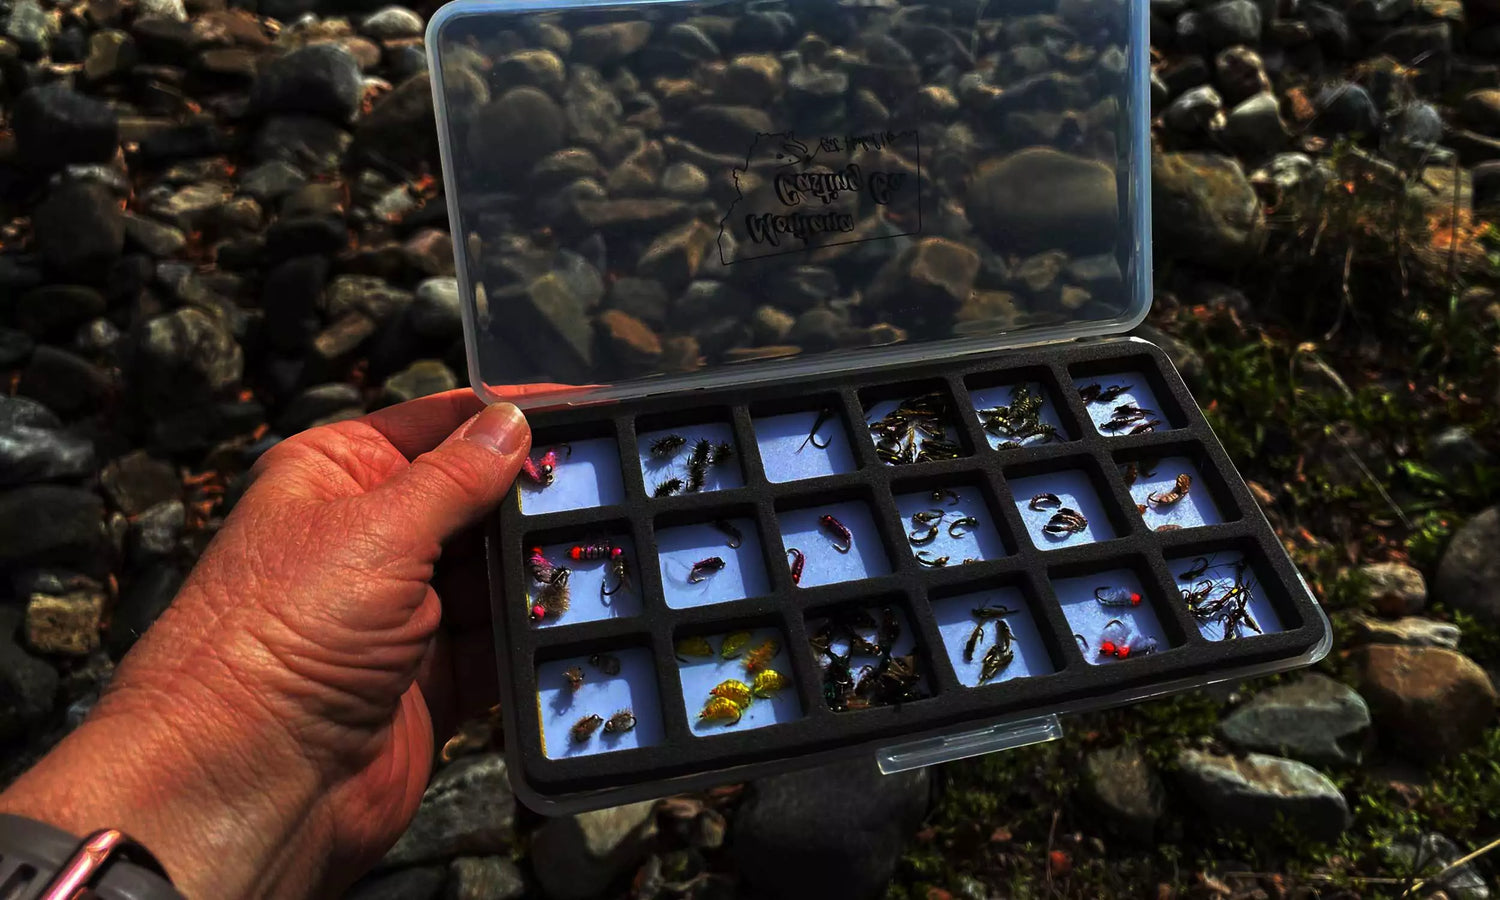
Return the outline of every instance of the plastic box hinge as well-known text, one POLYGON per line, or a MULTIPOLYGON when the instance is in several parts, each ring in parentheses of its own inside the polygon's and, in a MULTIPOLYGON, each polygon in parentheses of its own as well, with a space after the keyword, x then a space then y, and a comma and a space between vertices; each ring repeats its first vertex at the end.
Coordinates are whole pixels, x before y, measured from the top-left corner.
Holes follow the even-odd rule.
POLYGON ((1058 740, 1063 736, 1063 726, 1057 714, 1048 715, 997 724, 978 729, 890 746, 877 751, 876 760, 881 773, 888 775, 923 767, 1058 740))

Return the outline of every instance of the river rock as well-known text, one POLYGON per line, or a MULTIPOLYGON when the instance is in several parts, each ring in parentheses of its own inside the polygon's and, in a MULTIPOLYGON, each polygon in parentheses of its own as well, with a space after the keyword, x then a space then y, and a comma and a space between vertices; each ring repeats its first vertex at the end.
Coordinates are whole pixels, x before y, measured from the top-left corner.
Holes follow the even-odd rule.
POLYGON ((110 105, 72 90, 59 81, 27 89, 16 99, 12 119, 15 137, 23 158, 33 165, 44 168, 59 168, 66 165, 106 162, 115 156, 119 141, 117 113, 110 105))
POLYGON ((533 870, 542 888, 552 900, 588 900, 600 896, 617 877, 636 868, 645 857, 655 833, 654 801, 646 801, 549 819, 533 834, 531 848, 533 870))
POLYGON ((404 311, 412 300, 412 293, 392 286, 382 277, 366 275, 338 275, 326 287, 322 301, 323 312, 327 317, 336 319, 353 312, 363 313, 377 322, 389 320, 404 311))
POLYGON ((652 329, 640 320, 616 309, 609 309, 600 314, 598 321, 600 332, 612 357, 622 369, 628 372, 649 372, 654 370, 663 352, 660 339, 652 329))
POLYGON ((1259 200, 1238 163, 1211 153, 1173 153, 1152 155, 1152 201, 1155 236, 1152 247, 1159 258, 1177 258, 1215 268, 1231 268, 1257 257, 1265 238, 1265 223, 1259 200))
POLYGON ((44 263, 64 278, 95 277, 102 273, 122 252, 124 243, 124 227, 122 214, 114 196, 104 186, 90 182, 67 181, 51 190, 34 211, 32 223, 35 245, 44 263))
POLYGON ((908 838, 925 816, 929 799, 929 776, 926 768, 883 776, 869 759, 855 759, 826 766, 762 778, 750 784, 731 824, 730 851, 747 886, 759 895, 794 900, 835 897, 855 900, 883 896, 908 838))
MULTIPOLYGON (((361 117, 354 131, 352 153, 389 161, 410 169, 423 164, 437 168, 437 131, 430 78, 425 72, 409 77, 377 101, 369 113, 361 117)), ((476 105, 488 99, 488 88, 466 69, 456 69, 448 74, 445 85, 450 97, 468 95, 476 105)), ((464 109, 457 109, 450 114, 462 116, 464 109)))
POLYGON ((62 595, 32 594, 27 603, 25 625, 27 644, 38 652, 74 656, 86 656, 99 648, 105 595, 99 590, 82 590, 62 595))
POLYGON ((1384 616, 1396 617, 1420 613, 1427 606, 1428 594, 1426 582, 1421 572, 1408 564, 1397 562, 1367 564, 1357 570, 1356 577, 1363 588, 1364 597, 1384 616))
POLYGON ((1260 8, 1251 0, 1221 0, 1203 10, 1203 24, 1204 34, 1211 49, 1216 50, 1235 45, 1255 45, 1259 43, 1262 21, 1260 8))
POLYGON ((313 175, 333 174, 339 170, 352 139, 350 134, 334 122, 313 115, 276 115, 267 118, 250 143, 250 157, 259 162, 279 160, 292 164, 313 175))
POLYGON ((980 267, 980 258, 973 248, 947 239, 934 237, 920 240, 892 259, 877 273, 870 286, 868 302, 884 311, 889 320, 919 334, 932 335, 946 333, 951 327, 953 317, 970 296, 980 267))
POLYGON ((507 852, 514 837, 515 801, 509 783, 503 758, 497 754, 479 754, 462 758, 438 771, 424 793, 421 804, 409 827, 382 860, 381 867, 404 866, 447 858, 461 854, 484 855, 507 852))
POLYGON ((1150 762, 1135 747, 1123 746, 1093 751, 1084 759, 1083 784, 1086 798, 1101 812, 1118 833, 1127 838, 1143 843, 1152 843, 1155 827, 1165 812, 1166 802, 1165 788, 1150 762))
POLYGON ((41 339, 56 338, 66 335, 71 336, 84 323, 104 313, 106 304, 105 298, 98 290, 82 285, 52 284, 35 288, 16 299, 13 309, 16 323, 29 333, 41 339))
POLYGON ((180 499, 183 487, 175 468, 167 462, 153 458, 145 450, 138 450, 111 461, 100 474, 101 486, 114 507, 127 516, 135 516, 160 503, 180 499))
POLYGON ((1045 148, 1031 148, 980 165, 969 188, 968 212, 976 228, 994 248, 1003 252, 1032 252, 1059 248, 1078 255, 1114 250, 1118 225, 1117 187, 1114 170, 1104 164, 1045 148))
POLYGON ((1415 616, 1409 616, 1391 621, 1380 620, 1356 615, 1350 622, 1353 632, 1350 639, 1351 644, 1391 644, 1424 647, 1440 647, 1457 651, 1461 637, 1461 629, 1456 625, 1415 616))
POLYGON ((387 378, 381 387, 385 402, 395 404, 433 394, 455 389, 458 385, 457 376, 439 360, 418 360, 403 370, 387 378))
POLYGON ((1240 103, 1227 114, 1222 134, 1224 142, 1239 154, 1248 157, 1259 157, 1275 151, 1285 145, 1290 135, 1285 122, 1282 118, 1276 96, 1269 92, 1262 92, 1240 103))
POLYGON ((1383 855, 1391 869, 1404 873, 1413 873, 1424 878, 1422 895, 1435 898, 1442 896, 1459 900, 1488 900, 1493 895, 1484 877, 1472 862, 1458 866, 1449 871, 1448 867, 1466 855, 1465 851, 1444 835, 1425 830, 1416 844, 1405 841, 1393 842, 1383 850, 1383 855), (1447 872, 1440 878, 1435 877, 1437 872, 1447 872))
POLYGON ((1368 737, 1371 721, 1369 709, 1360 695, 1348 687, 1325 676, 1315 673, 1259 693, 1220 723, 1220 731, 1225 740, 1242 749, 1285 755, 1313 763, 1358 763, 1368 737))
POLYGON ((1317 115, 1310 125, 1316 133, 1332 137, 1346 135, 1374 138, 1380 134, 1381 115, 1373 99, 1363 86, 1350 82, 1339 82, 1321 87, 1313 99, 1317 115))
POLYGON ((142 404, 151 415, 162 418, 187 406, 204 403, 235 386, 242 375, 244 362, 242 350, 224 325, 198 308, 185 307, 166 315, 155 317, 147 322, 140 340, 136 371, 142 404))
POLYGON ((416 37, 424 34, 425 24, 422 17, 411 10, 401 6, 391 5, 382 8, 364 18, 359 25, 360 33, 377 40, 389 40, 406 37, 416 37))
POLYGON ((76 354, 47 345, 42 345, 35 348, 22 372, 18 393, 36 400, 64 416, 97 409, 111 399, 116 393, 118 385, 111 374, 76 354))
POLYGON ((54 708, 59 682, 57 671, 52 666, 23 649, 14 639, 21 615, 20 610, 4 607, 0 609, 0 741, 9 742, 21 736, 47 718, 54 708))
POLYGON ((39 403, 27 398, 0 395, 0 487, 52 480, 82 478, 94 470, 94 445, 88 438, 71 435, 61 430, 61 424, 53 414, 39 403))
POLYGON ((480 857, 461 857, 450 862, 445 900, 514 900, 525 895, 526 891, 525 881, 516 865, 507 858, 496 856, 480 857))
POLYGON ((439 900, 444 897, 444 890, 448 876, 448 867, 441 865, 431 866, 418 866, 386 872, 377 872, 357 882, 344 896, 343 900, 439 900))
POLYGON ((124 217, 124 232, 128 246, 136 247, 154 257, 161 258, 174 257, 187 246, 187 235, 180 229, 154 219, 126 213, 124 217))
POLYGON ((1488 508, 1467 522, 1453 537, 1440 562, 1434 586, 1435 595, 1450 606, 1490 621, 1500 620, 1500 555, 1494 551, 1500 544, 1500 506, 1488 508))
POLYGON ((636 20, 583 26, 572 35, 572 54, 574 59, 585 64, 601 67, 618 63, 643 48, 651 36, 652 24, 645 21, 636 20))
POLYGON ((500 176, 511 175, 516 168, 524 170, 563 145, 565 124, 562 111, 547 94, 533 87, 517 87, 509 90, 498 98, 482 106, 475 112, 469 139, 469 154, 491 174, 500 176))
POLYGON ((10 8, 10 15, 2 34, 14 44, 22 58, 33 61, 38 60, 47 55, 52 37, 56 30, 46 11, 34 0, 19 0, 10 8))
POLYGON ((1241 757, 1223 755, 1188 748, 1178 753, 1178 778, 1184 795, 1214 822, 1229 824, 1246 832, 1291 824, 1315 840, 1333 841, 1348 827, 1350 815, 1347 803, 1335 784, 1316 769, 1302 762, 1254 753, 1241 757))
POLYGON ((148 566, 125 584, 119 599, 111 612, 107 644, 111 656, 117 659, 122 657, 168 607, 178 592, 184 580, 182 573, 174 565, 160 562, 148 566))
POLYGON ((266 114, 309 114, 341 122, 350 120, 358 109, 363 95, 363 84, 358 62, 346 49, 333 43, 319 43, 293 50, 263 66, 252 88, 250 100, 252 108, 266 114))
POLYGON ((1404 754, 1422 761, 1438 760, 1457 753, 1477 743, 1494 716, 1496 692, 1487 673, 1465 655, 1446 649, 1375 644, 1360 648, 1354 657, 1360 672, 1359 690, 1367 701, 1382 740, 1404 754))
POLYGON ((1169 104, 1163 114, 1163 121, 1170 129, 1189 135, 1203 134, 1214 128, 1221 127, 1223 123, 1223 104, 1220 95, 1211 85, 1200 85, 1184 92, 1169 104))
POLYGON ((74 488, 50 485, 29 485, 0 493, 0 564, 62 565, 75 564, 87 571, 98 571, 104 550, 103 507, 99 497, 91 492, 74 488))
POLYGON ((421 336, 437 340, 454 340, 462 335, 462 302, 456 277, 448 276, 429 278, 419 284, 408 312, 408 319, 414 331, 421 336))

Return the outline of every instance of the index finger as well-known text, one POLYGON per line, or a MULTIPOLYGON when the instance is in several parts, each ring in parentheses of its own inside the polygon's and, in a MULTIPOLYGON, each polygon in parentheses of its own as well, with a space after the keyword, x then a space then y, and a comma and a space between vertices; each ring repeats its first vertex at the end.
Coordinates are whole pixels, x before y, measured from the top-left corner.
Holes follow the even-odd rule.
MULTIPOLYGON (((372 412, 358 420, 374 429, 409 460, 435 447, 466 421, 484 408, 485 404, 471 389, 461 388, 419 398, 372 412)), ((501 386, 495 389, 505 399, 567 389, 574 386, 552 383, 501 386)))

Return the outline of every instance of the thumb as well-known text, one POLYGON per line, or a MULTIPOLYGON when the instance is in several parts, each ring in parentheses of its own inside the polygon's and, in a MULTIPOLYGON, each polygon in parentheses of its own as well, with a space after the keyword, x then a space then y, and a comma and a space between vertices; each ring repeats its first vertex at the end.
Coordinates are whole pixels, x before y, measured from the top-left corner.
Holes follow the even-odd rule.
POLYGON ((514 481, 530 449, 531 432, 522 412, 513 404, 501 402, 489 406, 477 413, 434 449, 418 456, 404 472, 390 479, 364 497, 373 512, 371 518, 398 527, 401 544, 425 548, 442 543, 474 523, 498 505, 514 481))

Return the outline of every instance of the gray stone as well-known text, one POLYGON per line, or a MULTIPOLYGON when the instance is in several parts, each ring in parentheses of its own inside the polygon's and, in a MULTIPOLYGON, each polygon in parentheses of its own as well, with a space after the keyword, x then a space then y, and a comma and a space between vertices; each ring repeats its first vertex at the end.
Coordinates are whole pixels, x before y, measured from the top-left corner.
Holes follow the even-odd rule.
POLYGON ((135 516, 160 503, 181 498, 182 485, 175 468, 169 463, 153 458, 144 450, 137 450, 112 461, 101 472, 100 481, 103 491, 114 507, 127 516, 135 516))
POLYGON ((117 115, 110 105, 71 90, 60 81, 26 89, 16 100, 12 121, 16 140, 23 158, 31 164, 45 168, 59 168, 65 165, 106 162, 115 156, 119 140, 117 115))
POLYGON ((201 182, 186 185, 171 193, 152 199, 149 210, 152 214, 172 223, 183 230, 190 231, 202 229, 225 204, 228 197, 228 187, 214 182, 201 182))
POLYGON ((1362 586, 1363 597, 1383 615, 1393 617, 1416 614, 1426 608, 1428 597, 1427 585, 1421 572, 1410 565, 1398 562, 1368 564, 1360 567, 1355 574, 1362 586))
POLYGON ((458 855, 487 855, 506 852, 514 839, 515 800, 510 787, 503 758, 497 754, 481 754, 462 758, 440 770, 434 777, 424 793, 421 804, 409 827, 382 860, 381 867, 399 867, 449 858, 458 855))
POLYGON ((611 137, 619 134, 620 120, 623 114, 623 107, 619 99, 609 89, 598 72, 588 66, 574 66, 570 79, 564 93, 564 117, 568 134, 574 141, 594 147, 601 147, 611 137))
POLYGON ((1278 102, 1275 95, 1269 92, 1263 92, 1248 99, 1236 106, 1227 114, 1222 134, 1224 142, 1239 154, 1249 157, 1263 156, 1279 149, 1286 144, 1290 136, 1286 123, 1281 117, 1278 102))
POLYGON ((404 7, 391 5, 374 12, 361 21, 359 28, 364 35, 379 40, 384 40, 421 36, 425 28, 422 16, 404 7))
POLYGON ((186 525, 186 506, 181 500, 171 500, 153 506, 144 511, 130 524, 129 545, 132 561, 139 566, 171 557, 179 550, 178 544, 186 525))
POLYGON ((240 192, 254 198, 262 204, 268 206, 299 189, 307 183, 308 179, 297 167, 283 160, 276 159, 252 167, 239 174, 238 187, 240 192))
POLYGON ((883 896, 907 841, 926 815, 929 799, 929 775, 926 768, 883 776, 871 760, 859 759, 758 779, 750 784, 731 824, 729 848, 741 875, 754 895, 794 900, 835 897, 858 900, 883 896))
POLYGON ((39 404, 27 398, 0 396, 0 487, 53 480, 81 478, 88 475, 94 467, 94 447, 90 440, 61 431, 54 416, 39 404), (36 410, 36 415, 23 415, 22 410, 36 410))
POLYGON ((454 389, 458 386, 457 376, 439 360, 418 360, 402 371, 387 378, 382 387, 385 401, 392 404, 399 403, 425 396, 454 389))
POLYGON ((1465 524, 1451 540, 1440 562, 1434 586, 1435 596, 1452 607, 1491 621, 1500 619, 1500 554, 1494 549, 1500 546, 1500 505, 1485 510, 1465 524))
POLYGON ((103 507, 99 497, 91 492, 74 488, 50 485, 29 485, 0 493, 0 565, 69 565, 74 564, 86 571, 99 571, 105 547, 102 524, 103 507))
POLYGON ((127 212, 124 217, 124 232, 127 243, 136 247, 157 258, 168 258, 174 256, 183 250, 187 243, 187 237, 182 230, 150 218, 138 216, 127 212))
POLYGON ((714 249, 717 230, 700 220, 695 219, 656 237, 637 260, 636 271, 640 276, 659 280, 669 292, 681 290, 692 280, 701 265, 714 249))
POLYGON ((148 567, 128 581, 111 613, 107 642, 110 653, 116 658, 121 657, 171 604, 184 580, 182 573, 170 564, 158 563, 148 567))
POLYGON ((528 335, 528 354, 540 365, 564 379, 584 377, 593 365, 594 337, 590 322, 591 313, 603 296, 603 281, 598 272, 578 254, 563 250, 557 256, 553 268, 526 284, 501 292, 490 300, 491 304, 508 310, 522 325, 528 335))
POLYGON ((1210 48, 1215 51, 1229 46, 1242 44, 1253 46, 1259 43, 1262 21, 1260 8, 1251 0, 1222 0, 1203 10, 1203 31, 1210 48))
POLYGON ((1229 105, 1234 106, 1257 94, 1272 91, 1272 86, 1265 70, 1265 65, 1259 54, 1245 46, 1234 46, 1221 51, 1215 60, 1215 80, 1229 105))
POLYGON ((47 55, 52 37, 56 30, 46 11, 34 0, 19 0, 11 8, 10 14, 2 35, 15 45, 24 59, 37 60, 47 55))
POLYGON ((705 173, 698 167, 686 162, 676 162, 667 166, 661 174, 660 185, 662 192, 672 197, 685 200, 697 199, 707 193, 709 186, 709 180, 705 173))
POLYGON ((8 742, 20 737, 49 716, 54 708, 59 682, 57 671, 46 662, 33 656, 15 642, 14 637, 18 625, 19 611, 6 607, 0 609, 0 741, 8 742))
POLYGON ((1426 445, 1425 459, 1432 468, 1447 478, 1459 478, 1469 474, 1475 466, 1489 464, 1494 458, 1465 426, 1454 425, 1443 429, 1430 437, 1426 445))
POLYGON ((461 310, 462 302, 456 277, 432 277, 423 281, 417 287, 407 316, 414 332, 424 337, 436 340, 453 340, 461 336, 463 324, 461 310))
POLYGON ((338 172, 353 137, 337 124, 315 116, 303 115, 276 115, 268 118, 252 139, 249 155, 258 162, 278 160, 292 164, 314 175, 330 174, 338 172))
POLYGON ((163 18, 179 22, 188 22, 188 16, 184 0, 137 0, 136 10, 138 17, 152 17, 163 18))
POLYGON ((186 307, 149 320, 140 339, 137 372, 141 401, 149 413, 159 418, 196 403, 206 402, 237 384, 243 371, 243 353, 230 332, 218 321, 197 308, 186 307))
POLYGON ((438 900, 443 896, 448 874, 447 866, 420 866, 373 874, 356 883, 342 900, 438 900))
POLYGON ((337 319, 351 312, 361 312, 377 322, 382 322, 394 317, 404 310, 412 301, 412 293, 392 286, 382 277, 366 275, 340 275, 335 277, 325 290, 323 301, 324 312, 330 318, 337 319))
POLYGON ((1396 21, 1409 13, 1413 7, 1413 0, 1354 0, 1349 9, 1349 17, 1353 22, 1387 24, 1396 21))
POLYGON ((98 275, 123 252, 124 239, 123 216, 114 196, 103 186, 93 183, 68 181, 51 190, 33 212, 33 237, 40 256, 49 267, 68 278, 98 275))
POLYGON ((624 873, 635 869, 645 857, 655 833, 654 800, 636 803, 547 820, 533 835, 531 846, 533 869, 542 888, 552 900, 588 900, 601 896, 612 882, 624 873))
POLYGON ((1489 88, 1474 91, 1465 96, 1460 109, 1462 116, 1471 129, 1480 133, 1493 136, 1500 136, 1500 89, 1489 88))
POLYGON ((768 114, 762 109, 749 106, 703 105, 695 108, 685 115, 680 128, 682 136, 711 151, 744 154, 755 140, 758 134, 773 132, 773 124, 768 114))
POLYGON ((496 64, 493 77, 495 83, 509 87, 522 86, 534 87, 554 96, 560 95, 566 83, 566 66, 556 53, 543 49, 524 49, 508 55, 496 64))
POLYGON ((1152 247, 1159 258, 1178 258, 1216 268, 1231 268, 1257 257, 1265 238, 1265 222, 1260 202, 1238 163, 1214 154, 1199 153, 1154 154, 1152 169, 1152 199, 1155 236, 1152 247))
POLYGON ((1417 844, 1406 842, 1393 842, 1384 848, 1383 854, 1389 866, 1398 872, 1409 873, 1424 879, 1422 895, 1436 897, 1439 889, 1444 896, 1455 900, 1489 900, 1492 893, 1483 876, 1472 861, 1457 867, 1439 879, 1433 877, 1464 856, 1466 852, 1444 835, 1433 832, 1424 832, 1417 844))
POLYGON ((320 43, 296 49, 264 65, 252 89, 250 103, 255 110, 271 114, 304 114, 324 117, 341 122, 350 120, 358 109, 363 96, 363 82, 358 63, 352 54, 342 47, 331 43, 320 43))
POLYGON ((525 882, 518 868, 507 858, 496 856, 480 857, 463 857, 455 859, 450 863, 446 896, 447 900, 514 900, 523 896, 526 892, 525 882))
POLYGON ((65 415, 97 409, 109 400, 119 388, 113 375, 77 355, 48 345, 40 345, 35 348, 22 374, 19 390, 20 394, 39 401, 51 409, 65 415))
POLYGON ((1349 687, 1320 674, 1309 674, 1296 681, 1276 686, 1258 694, 1219 724, 1223 738, 1241 749, 1280 754, 1313 763, 1358 763, 1369 735, 1371 716, 1364 700, 1349 687))
POLYGON ((1379 643, 1427 647, 1440 647, 1457 651, 1461 636, 1461 629, 1456 625, 1415 616, 1404 617, 1393 621, 1379 620, 1357 615, 1351 620, 1352 634, 1350 640, 1351 645, 1379 643))
POLYGON ((1059 248, 1078 255, 1114 250, 1118 237, 1118 190, 1114 170, 1107 165, 1045 148, 1032 148, 980 165, 969 188, 968 212, 976 228, 997 251, 1026 253, 1059 248))
POLYGON ((1314 97, 1314 106, 1318 114, 1310 126, 1317 134, 1331 136, 1348 134, 1372 138, 1380 133, 1381 115, 1373 99, 1363 86, 1349 82, 1339 82, 1322 87, 1314 97))
POLYGON ((9 369, 22 366, 32 354, 35 348, 35 342, 33 338, 24 332, 14 329, 0 326, 0 368, 9 369))
POLYGON ((580 62, 601 67, 619 62, 639 51, 650 38, 653 26, 649 22, 637 20, 584 26, 574 33, 572 44, 573 58, 580 62))
POLYGON ((548 95, 534 87, 516 87, 476 110, 470 132, 468 149, 472 158, 483 165, 490 174, 499 176, 512 175, 517 168, 523 170, 563 145, 565 123, 562 111, 548 95))
POLYGON ((1211 129, 1223 125, 1223 102, 1217 90, 1210 85, 1201 85, 1184 92, 1169 104, 1163 114, 1163 123, 1175 131, 1193 135, 1205 133, 1211 129))
POLYGON ((1166 800, 1165 789, 1159 777, 1145 757, 1135 747, 1124 746, 1091 752, 1084 761, 1083 785, 1087 799, 1105 816, 1109 823, 1119 834, 1141 843, 1151 844, 1156 826, 1165 812, 1166 800))
POLYGON ((1196 805, 1211 821, 1230 824, 1246 832, 1291 824, 1315 840, 1333 841, 1348 827, 1350 815, 1347 803, 1334 782, 1306 763, 1255 753, 1238 758, 1187 748, 1178 754, 1178 777, 1184 797, 1196 805))

